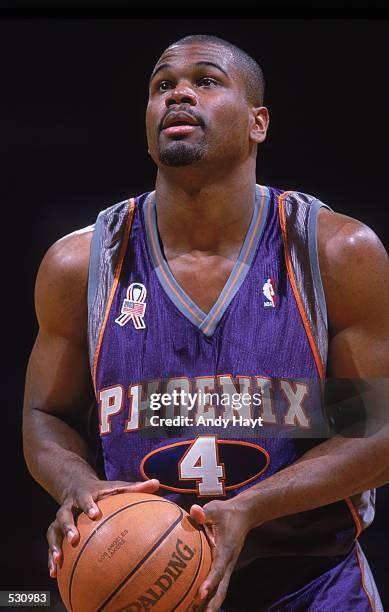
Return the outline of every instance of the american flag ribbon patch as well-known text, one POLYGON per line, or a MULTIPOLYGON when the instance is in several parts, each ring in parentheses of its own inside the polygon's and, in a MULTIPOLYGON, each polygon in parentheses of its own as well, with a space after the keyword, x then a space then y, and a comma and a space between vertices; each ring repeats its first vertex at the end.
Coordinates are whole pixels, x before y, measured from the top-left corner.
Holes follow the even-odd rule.
POLYGON ((127 290, 127 298, 123 300, 123 304, 121 310, 121 315, 115 319, 115 322, 122 327, 127 324, 131 319, 136 329, 145 329, 144 316, 146 308, 145 298, 146 300, 147 291, 144 285, 140 283, 132 283, 127 290))

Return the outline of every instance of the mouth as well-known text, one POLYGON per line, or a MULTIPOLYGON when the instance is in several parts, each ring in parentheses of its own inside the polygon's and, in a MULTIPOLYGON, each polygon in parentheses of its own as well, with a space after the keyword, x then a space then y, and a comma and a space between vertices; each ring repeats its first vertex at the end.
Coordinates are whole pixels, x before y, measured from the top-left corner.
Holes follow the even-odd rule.
POLYGON ((187 124, 176 124, 178 125, 171 126, 163 129, 163 133, 167 136, 171 137, 175 137, 180 136, 180 137, 188 135, 194 132, 195 130, 198 126, 187 124))
POLYGON ((188 113, 171 111, 165 117, 162 122, 162 127, 161 131, 168 137, 182 137, 193 133, 197 128, 201 127, 200 121, 188 113))

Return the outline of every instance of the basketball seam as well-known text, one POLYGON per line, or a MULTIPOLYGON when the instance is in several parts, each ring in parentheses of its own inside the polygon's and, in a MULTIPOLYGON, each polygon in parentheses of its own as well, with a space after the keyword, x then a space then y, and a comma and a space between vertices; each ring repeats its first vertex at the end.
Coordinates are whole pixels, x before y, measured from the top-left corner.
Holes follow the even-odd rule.
POLYGON ((138 570, 143 564, 160 545, 163 541, 175 528, 182 519, 184 515, 182 509, 179 507, 180 515, 175 521, 162 535, 157 541, 138 563, 133 569, 122 581, 105 601, 97 610, 97 612, 101 612, 106 606, 113 598, 122 588, 125 584, 138 570))
POLYGON ((68 595, 69 605, 71 612, 73 612, 72 601, 72 584, 76 568, 79 560, 83 552, 90 541, 99 529, 105 525, 111 518, 124 511, 131 507, 142 504, 147 503, 165 503, 175 505, 166 500, 143 500, 136 502, 132 502, 110 514, 90 533, 87 539, 84 543, 77 556, 73 564, 72 570, 69 582, 68 591, 68 595))

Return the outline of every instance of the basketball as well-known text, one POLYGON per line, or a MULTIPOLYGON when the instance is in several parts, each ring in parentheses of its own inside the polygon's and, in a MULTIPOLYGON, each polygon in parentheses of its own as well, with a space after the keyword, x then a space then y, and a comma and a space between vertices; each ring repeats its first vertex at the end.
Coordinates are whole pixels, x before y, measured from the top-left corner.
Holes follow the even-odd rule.
POLYGON ((190 521, 188 514, 176 504, 156 495, 136 493, 124 493, 104 498, 98 502, 102 515, 99 520, 93 521, 83 513, 79 515, 76 523, 81 538, 75 547, 63 540, 63 560, 57 571, 59 591, 66 608, 73 612, 119 611, 138 612, 152 608, 157 612, 175 611, 179 612, 199 610, 200 606, 195 601, 198 588, 209 572, 211 561, 211 551, 204 532, 190 521))

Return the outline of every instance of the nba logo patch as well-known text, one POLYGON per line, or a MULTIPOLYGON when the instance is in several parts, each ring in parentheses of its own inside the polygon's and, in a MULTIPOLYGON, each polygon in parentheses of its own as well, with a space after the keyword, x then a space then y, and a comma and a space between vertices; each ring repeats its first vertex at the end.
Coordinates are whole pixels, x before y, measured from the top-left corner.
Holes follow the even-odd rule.
POLYGON ((144 285, 140 283, 132 283, 127 290, 127 297, 123 302, 121 310, 121 315, 115 319, 115 322, 122 327, 127 324, 131 319, 136 329, 145 329, 144 317, 146 306, 145 300, 146 300, 147 291, 144 285))
POLYGON ((270 307, 275 308, 276 304, 276 299, 275 284, 273 276, 266 279, 262 289, 264 295, 266 299, 264 302, 264 307, 270 307))

